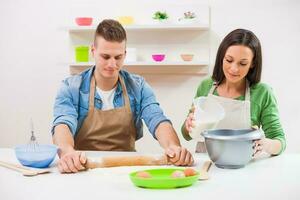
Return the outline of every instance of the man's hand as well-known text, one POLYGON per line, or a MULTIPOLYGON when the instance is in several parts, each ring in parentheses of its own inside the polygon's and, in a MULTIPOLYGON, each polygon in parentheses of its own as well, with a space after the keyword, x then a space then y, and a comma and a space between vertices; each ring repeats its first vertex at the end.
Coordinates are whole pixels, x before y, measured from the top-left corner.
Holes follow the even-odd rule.
POLYGON ((67 152, 61 152, 60 157, 60 159, 58 163, 58 168, 61 173, 75 173, 77 172, 85 169, 84 164, 86 163, 87 159, 84 153, 82 152, 76 151, 73 149, 74 150, 70 150, 67 152))
POLYGON ((194 161, 192 156, 190 152, 185 148, 181 147, 179 139, 172 125, 168 122, 161 122, 157 128, 155 133, 158 140, 161 146, 165 149, 165 153, 168 157, 170 162, 175 165, 180 166, 192 165, 194 161))
POLYGON ((84 169, 84 165, 86 162, 86 156, 81 152, 75 151, 74 148, 74 141, 73 136, 68 126, 64 124, 60 124, 55 127, 55 132, 53 136, 53 143, 60 147, 59 148, 58 154, 60 159, 58 163, 58 168, 61 173, 74 173, 84 169))
POLYGON ((194 162, 194 160, 191 154, 186 148, 176 145, 172 145, 165 149, 165 152, 168 157, 169 157, 169 161, 171 161, 171 163, 177 166, 191 166, 194 162))

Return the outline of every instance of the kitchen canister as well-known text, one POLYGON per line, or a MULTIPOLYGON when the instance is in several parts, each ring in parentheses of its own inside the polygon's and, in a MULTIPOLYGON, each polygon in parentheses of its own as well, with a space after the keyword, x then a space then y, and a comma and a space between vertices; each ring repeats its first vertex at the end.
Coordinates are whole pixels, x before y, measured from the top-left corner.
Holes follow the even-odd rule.
POLYGON ((87 46, 79 46, 75 47, 75 58, 76 62, 88 62, 89 60, 89 47, 87 46))
POLYGON ((126 51, 126 55, 125 62, 136 62, 137 60, 137 49, 135 48, 127 48, 126 51))

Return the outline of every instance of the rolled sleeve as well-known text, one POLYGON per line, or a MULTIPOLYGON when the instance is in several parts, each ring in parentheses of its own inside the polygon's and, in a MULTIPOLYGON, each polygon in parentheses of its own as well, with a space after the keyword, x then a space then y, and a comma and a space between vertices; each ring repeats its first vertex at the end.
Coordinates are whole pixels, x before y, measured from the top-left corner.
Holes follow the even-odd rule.
POLYGON ((69 128, 74 137, 76 132, 78 121, 78 114, 77 110, 78 105, 76 103, 74 106, 74 93, 72 96, 72 93, 67 81, 63 81, 58 93, 57 94, 54 105, 54 113, 53 111, 54 118, 51 130, 52 134, 54 134, 54 127, 60 124, 66 124, 69 128))
POLYGON ((156 129, 160 123, 164 122, 168 122, 171 123, 171 121, 165 116, 156 99, 152 89, 144 80, 142 84, 141 104, 141 117, 144 121, 153 137, 156 139, 155 133, 156 129))

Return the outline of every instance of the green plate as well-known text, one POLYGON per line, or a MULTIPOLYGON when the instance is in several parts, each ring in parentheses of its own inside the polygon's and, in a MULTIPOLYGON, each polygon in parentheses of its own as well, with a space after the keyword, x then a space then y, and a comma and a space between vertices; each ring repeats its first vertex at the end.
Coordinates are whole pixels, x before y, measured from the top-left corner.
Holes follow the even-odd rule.
POLYGON ((129 174, 131 180, 134 184, 135 185, 139 187, 150 188, 166 188, 164 189, 171 188, 186 187, 191 185, 198 180, 199 176, 199 175, 198 171, 197 174, 193 176, 186 177, 180 178, 172 178, 171 175, 174 171, 178 170, 182 171, 185 169, 173 168, 165 168, 163 169, 158 169, 140 170, 143 171, 148 172, 153 177, 149 178, 141 178, 136 176, 136 174, 141 171, 139 171, 133 172, 129 174))

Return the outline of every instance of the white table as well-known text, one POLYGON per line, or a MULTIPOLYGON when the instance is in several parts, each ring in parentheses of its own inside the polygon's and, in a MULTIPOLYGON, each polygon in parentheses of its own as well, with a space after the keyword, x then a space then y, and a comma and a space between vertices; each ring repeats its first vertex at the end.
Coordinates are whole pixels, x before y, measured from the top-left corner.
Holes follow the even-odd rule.
MULTIPOLYGON (((268 200, 281 200, 285 199, 292 200, 300 200, 300 154, 283 154, 279 156, 270 158, 262 157, 255 159, 244 168, 233 170, 219 169, 213 165, 210 170, 210 179, 206 181, 199 181, 190 187, 164 190, 145 189, 136 187, 132 184, 127 173, 137 170, 152 168, 154 166, 122 167, 95 169, 75 174, 60 174, 54 164, 52 168, 52 173, 30 177, 26 177, 17 172, 1 167, 0 168, 0 200, 22 200, 26 199, 35 200, 53 200, 55 199, 88 200, 96 199, 101 200, 107 199, 120 200, 130 199, 131 200, 139 200, 178 199, 183 200, 188 199, 211 200, 215 199, 222 200, 232 200, 236 199, 243 200, 257 200, 261 199, 268 200)), ((13 149, 0 149, 0 160, 17 163, 13 149)), ((87 152, 88 157, 95 157, 105 155, 120 155, 124 154, 128 155, 136 153, 112 152, 87 152)), ((195 154, 196 168, 200 168, 204 161, 208 159, 207 154, 195 154)))

